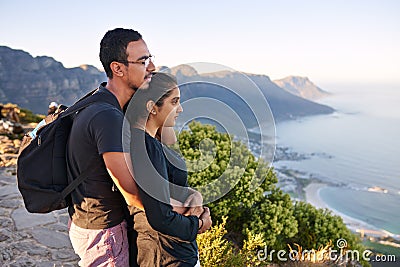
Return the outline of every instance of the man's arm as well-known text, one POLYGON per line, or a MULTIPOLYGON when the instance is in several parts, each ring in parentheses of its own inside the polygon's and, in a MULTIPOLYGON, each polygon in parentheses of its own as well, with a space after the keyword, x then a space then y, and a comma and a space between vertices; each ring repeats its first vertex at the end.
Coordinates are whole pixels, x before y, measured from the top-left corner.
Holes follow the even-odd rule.
POLYGON ((130 163, 130 156, 128 153, 118 152, 107 152, 103 154, 103 158, 108 172, 112 179, 114 183, 118 188, 125 200, 128 205, 136 207, 143 210, 144 208, 141 200, 139 194, 138 188, 130 170, 131 166, 127 166, 132 163, 130 163))

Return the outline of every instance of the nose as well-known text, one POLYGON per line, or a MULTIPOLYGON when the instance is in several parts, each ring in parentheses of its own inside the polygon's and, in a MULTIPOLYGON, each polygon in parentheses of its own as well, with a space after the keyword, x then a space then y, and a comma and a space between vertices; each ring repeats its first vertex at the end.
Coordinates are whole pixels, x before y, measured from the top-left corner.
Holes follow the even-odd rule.
POLYGON ((147 69, 145 69, 149 72, 154 72, 156 68, 155 69, 155 65, 152 60, 151 62, 150 60, 148 67, 147 65, 147 69))
POLYGON ((177 113, 179 113, 183 112, 183 109, 181 104, 180 103, 177 109, 177 113))

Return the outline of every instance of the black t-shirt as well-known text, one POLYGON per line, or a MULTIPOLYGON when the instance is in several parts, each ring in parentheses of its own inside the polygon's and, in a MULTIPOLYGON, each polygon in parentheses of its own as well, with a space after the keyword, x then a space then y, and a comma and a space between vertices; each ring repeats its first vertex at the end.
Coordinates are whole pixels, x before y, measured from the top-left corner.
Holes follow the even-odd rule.
POLYGON ((144 206, 147 219, 152 228, 159 232, 159 238, 162 251, 162 261, 163 265, 174 266, 181 266, 183 262, 193 266, 197 263, 197 248, 196 239, 199 221, 196 216, 184 216, 173 211, 170 202, 170 196, 186 199, 187 193, 187 174, 184 161, 166 147, 163 148, 162 144, 156 139, 141 130, 133 128, 131 132, 131 154, 135 179, 138 185, 141 198, 144 206), (176 187, 172 183, 183 187, 184 188, 176 187))
POLYGON ((116 188, 106 169, 102 154, 106 152, 123 152, 122 140, 124 116, 119 105, 117 98, 109 91, 101 85, 97 93, 104 94, 104 98, 110 99, 113 105, 103 102, 95 103, 84 109, 75 116, 68 142, 67 151, 68 175, 69 179, 73 179, 88 168, 90 169, 90 173, 80 185, 71 193, 73 206, 69 207, 69 213, 74 223, 81 228, 90 229, 104 229, 112 227, 122 222, 125 212, 126 204, 121 194, 116 188))

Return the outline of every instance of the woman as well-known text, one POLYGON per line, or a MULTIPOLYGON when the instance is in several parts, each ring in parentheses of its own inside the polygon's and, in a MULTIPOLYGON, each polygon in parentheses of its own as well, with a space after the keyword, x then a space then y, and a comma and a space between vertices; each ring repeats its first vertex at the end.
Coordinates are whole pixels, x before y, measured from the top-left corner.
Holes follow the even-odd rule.
POLYGON ((139 188, 140 195, 146 212, 135 209, 131 210, 134 220, 134 228, 137 233, 137 262, 142 266, 199 266, 196 238, 197 234, 205 231, 212 224, 208 208, 202 208, 200 203, 188 210, 181 203, 199 199, 199 195, 187 186, 187 173, 183 159, 179 155, 162 144, 156 137, 162 127, 171 127, 175 125, 176 119, 183 110, 180 104, 180 92, 175 79, 171 76, 164 73, 158 73, 153 76, 148 89, 137 90, 128 109, 126 115, 131 125, 131 154, 134 176, 139 188), (170 204, 174 202, 174 207, 170 204))

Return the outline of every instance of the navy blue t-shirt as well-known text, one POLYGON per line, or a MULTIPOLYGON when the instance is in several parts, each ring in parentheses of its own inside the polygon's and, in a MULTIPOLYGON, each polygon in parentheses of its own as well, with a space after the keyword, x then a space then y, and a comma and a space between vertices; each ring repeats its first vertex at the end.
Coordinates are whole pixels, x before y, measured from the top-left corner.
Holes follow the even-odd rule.
POLYGON ((122 222, 124 218, 126 205, 124 198, 119 191, 115 189, 113 182, 106 169, 102 154, 106 152, 123 152, 123 148, 122 141, 124 116, 120 107, 117 99, 112 93, 102 86, 99 89, 96 93, 102 94, 111 101, 113 105, 103 102, 95 103, 84 109, 75 116, 69 138, 67 149, 68 175, 69 179, 73 179, 88 168, 90 169, 90 173, 80 185, 71 193, 73 206, 69 207, 69 213, 74 223, 81 228, 92 229, 104 229, 112 227, 122 222))
POLYGON ((197 216, 184 216, 173 211, 170 202, 170 197, 177 199, 185 200, 187 196, 187 173, 184 161, 178 157, 175 153, 162 145, 159 141, 143 131, 138 129, 132 128, 131 133, 131 154, 135 179, 138 185, 141 198, 144 206, 147 219, 150 225, 157 231, 162 251, 162 265, 174 266, 195 265, 198 260, 196 239, 199 223, 197 216), (177 187, 173 185, 178 185, 183 187, 177 187))

